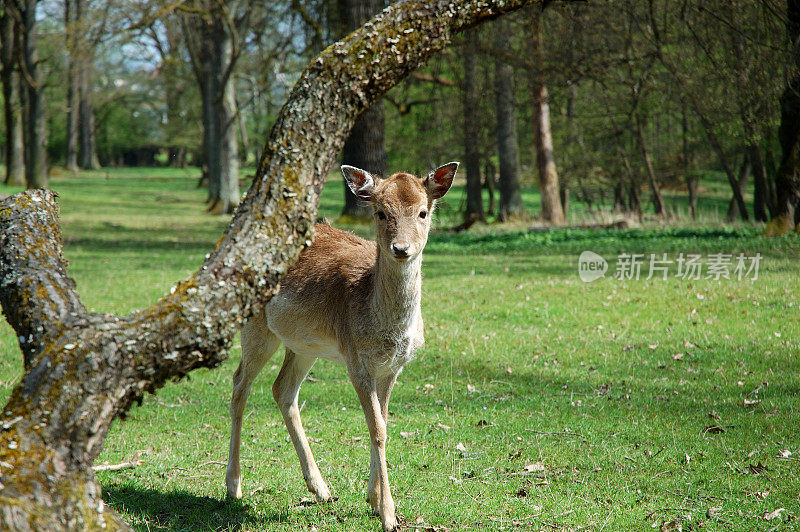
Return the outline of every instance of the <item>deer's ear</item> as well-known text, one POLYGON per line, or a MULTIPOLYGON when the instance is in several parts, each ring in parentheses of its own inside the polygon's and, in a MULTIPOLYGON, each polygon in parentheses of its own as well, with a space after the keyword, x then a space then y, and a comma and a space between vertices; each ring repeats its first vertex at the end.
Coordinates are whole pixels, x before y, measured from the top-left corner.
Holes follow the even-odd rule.
POLYGON ((377 180, 367 171, 348 165, 342 165, 341 170, 350 190, 359 198, 366 201, 371 200, 377 180))
POLYGON ((459 166, 459 162, 450 162, 439 167, 433 171, 425 178, 424 183, 428 192, 432 199, 438 199, 444 196, 450 188, 456 173, 459 166))

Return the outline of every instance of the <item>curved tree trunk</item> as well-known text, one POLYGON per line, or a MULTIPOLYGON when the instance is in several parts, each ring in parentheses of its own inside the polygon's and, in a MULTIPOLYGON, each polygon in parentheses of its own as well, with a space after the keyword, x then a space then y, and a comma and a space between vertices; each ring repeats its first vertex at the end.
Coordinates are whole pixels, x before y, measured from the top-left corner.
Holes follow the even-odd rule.
POLYGON ((264 307, 282 276, 312 238, 318 198, 327 173, 357 117, 381 95, 449 43, 454 33, 527 3, 523 0, 469 0, 456 6, 449 0, 426 3, 401 3, 390 8, 339 43, 332 45, 307 68, 282 110, 266 144, 253 184, 217 247, 197 272, 149 309, 121 317, 87 313, 64 268, 54 195, 47 191, 27 191, 0 202, 0 299, 5 315, 19 336, 27 371, 2 411, 0 439, 0 481, 4 487, 0 501, 0 529, 25 530, 126 529, 117 515, 102 503, 101 490, 90 468, 112 421, 146 393, 196 368, 217 366, 225 357, 233 337, 243 320, 264 307), (364 61, 343 60, 360 56, 364 61))

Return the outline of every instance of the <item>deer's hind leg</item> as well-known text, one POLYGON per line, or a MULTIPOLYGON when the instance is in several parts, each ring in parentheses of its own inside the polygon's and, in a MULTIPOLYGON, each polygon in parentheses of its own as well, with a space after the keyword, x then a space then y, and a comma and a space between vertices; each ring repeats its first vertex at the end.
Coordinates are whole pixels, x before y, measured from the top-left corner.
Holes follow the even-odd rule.
POLYGON ((283 365, 273 385, 273 396, 281 411, 287 428, 300 461, 303 475, 308 488, 321 502, 329 501, 331 497, 330 490, 321 475, 310 448, 309 443, 301 422, 298 401, 299 390, 302 383, 309 371, 316 361, 316 357, 300 356, 287 348, 283 365))
POLYGON ((266 320, 263 316, 254 316, 243 326, 241 335, 242 351, 242 358, 233 378, 233 389, 230 407, 231 425, 231 432, 228 463, 226 474, 226 491, 228 497, 241 498, 242 494, 241 489, 240 451, 242 420, 244 410, 253 382, 258 374, 280 345, 278 338, 269 330, 266 320))

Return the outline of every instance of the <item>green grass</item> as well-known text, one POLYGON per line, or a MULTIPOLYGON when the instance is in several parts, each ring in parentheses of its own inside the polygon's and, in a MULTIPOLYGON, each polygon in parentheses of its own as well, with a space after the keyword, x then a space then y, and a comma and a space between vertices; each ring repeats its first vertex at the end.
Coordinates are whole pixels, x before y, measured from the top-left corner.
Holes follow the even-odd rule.
MULTIPOLYGON (((795 234, 779 239, 762 239, 756 226, 739 225, 728 227, 700 225, 616 231, 563 230, 542 233, 490 225, 468 234, 433 233, 426 251, 423 307, 427 344, 402 375, 391 400, 388 451, 392 486, 401 516, 450 529, 637 530, 680 520, 684 530, 788 530, 798 528, 800 481, 800 240, 795 234), (615 259, 621 253, 669 253, 763 254, 758 280, 617 280, 612 277, 615 259), (587 248, 609 258, 611 271, 602 279, 586 285, 577 276, 578 255, 587 248), (760 515, 785 507, 779 518, 764 521, 760 515)), ((302 389, 303 419, 322 473, 340 500, 327 505, 300 505, 307 494, 296 456, 269 390, 282 359, 276 355, 256 382, 245 415, 242 452, 244 501, 225 503, 223 482, 228 440, 228 405, 231 377, 240 356, 238 345, 220 369, 193 372, 188 380, 166 386, 112 428, 98 462, 116 463, 142 457, 136 469, 100 473, 106 499, 140 530, 377 530, 380 524, 364 501, 368 470, 367 430, 344 368, 321 360, 302 389)), ((196 268, 222 232, 225 221, 202 214, 203 191, 195 188, 196 174, 170 169, 138 169, 91 173, 53 180, 62 205, 66 257, 88 307, 121 314, 148 305, 196 268)), ((21 357, 11 327, 0 323, 0 392, 5 398, 21 374, 21 357)), ((340 180, 324 189, 320 213, 334 220, 339 211, 340 180)), ((705 205, 728 205, 722 187, 705 205)), ((526 201, 535 211, 536 193, 526 189, 526 201)), ((462 190, 452 191, 454 205, 462 190)))

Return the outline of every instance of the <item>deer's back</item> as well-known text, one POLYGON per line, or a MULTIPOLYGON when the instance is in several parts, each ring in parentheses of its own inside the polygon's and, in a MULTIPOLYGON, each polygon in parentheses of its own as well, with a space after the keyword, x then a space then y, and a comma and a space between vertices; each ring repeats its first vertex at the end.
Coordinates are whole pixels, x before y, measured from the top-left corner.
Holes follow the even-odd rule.
POLYGON ((281 282, 280 289, 267 306, 265 311, 269 327, 288 347, 297 353, 321 356, 340 361, 339 343, 343 336, 351 336, 358 333, 358 316, 364 315, 369 303, 372 276, 377 254, 377 244, 324 224, 316 224, 316 237, 311 246, 302 252, 296 262, 281 282))

